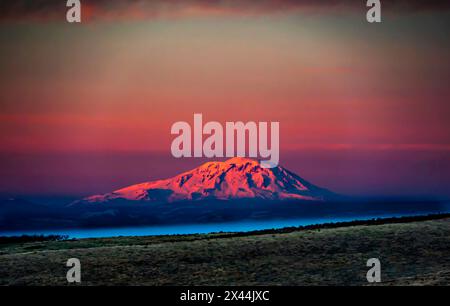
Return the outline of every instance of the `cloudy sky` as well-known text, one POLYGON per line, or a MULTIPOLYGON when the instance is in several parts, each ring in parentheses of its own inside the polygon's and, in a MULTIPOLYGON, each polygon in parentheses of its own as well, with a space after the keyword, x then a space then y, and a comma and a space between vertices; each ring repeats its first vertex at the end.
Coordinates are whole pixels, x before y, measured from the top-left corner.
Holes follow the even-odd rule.
POLYGON ((450 195, 450 57, 450 5, 448 1, 383 1, 382 24, 367 24, 365 1, 159 1, 82 1, 82 24, 65 23, 66 6, 63 0, 14 1, 2 0, 0 4, 0 184, 0 193, 82 195, 101 192, 144 180, 163 178, 197 165, 200 160, 174 160, 170 153, 170 126, 177 121, 192 121, 193 113, 202 113, 205 121, 279 121, 281 144, 280 163, 309 180, 339 192, 354 194, 379 194, 450 195))

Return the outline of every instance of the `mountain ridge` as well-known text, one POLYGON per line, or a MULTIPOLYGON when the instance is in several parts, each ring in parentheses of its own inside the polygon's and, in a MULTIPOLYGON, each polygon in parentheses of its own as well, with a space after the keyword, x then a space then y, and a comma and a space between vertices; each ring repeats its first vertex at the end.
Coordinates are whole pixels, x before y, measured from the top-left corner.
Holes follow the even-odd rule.
POLYGON ((296 200, 323 201, 332 196, 332 192, 314 185, 299 176, 280 166, 273 168, 262 168, 257 161, 246 158, 236 157, 222 162, 216 161, 204 163, 198 167, 175 176, 171 178, 141 183, 122 188, 107 194, 86 197, 81 201, 89 203, 103 203, 119 199, 131 201, 158 202, 165 202, 170 203, 187 200, 194 201, 210 199, 225 200, 248 199, 275 200, 296 200))

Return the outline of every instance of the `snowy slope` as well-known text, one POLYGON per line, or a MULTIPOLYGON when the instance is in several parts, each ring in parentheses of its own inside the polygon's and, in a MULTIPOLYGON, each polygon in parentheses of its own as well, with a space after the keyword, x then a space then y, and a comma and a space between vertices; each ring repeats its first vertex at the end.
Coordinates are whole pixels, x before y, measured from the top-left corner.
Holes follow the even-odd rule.
POLYGON ((106 202, 111 200, 120 199, 135 201, 148 201, 171 202, 186 200, 219 199, 219 200, 246 199, 285 200, 286 199, 315 200, 324 200, 332 193, 313 185, 291 172, 279 166, 275 168, 261 168, 258 161, 245 158, 233 158, 224 162, 208 162, 192 170, 168 179, 138 184, 123 188, 104 195, 97 195, 86 198, 82 201, 91 203, 106 202))

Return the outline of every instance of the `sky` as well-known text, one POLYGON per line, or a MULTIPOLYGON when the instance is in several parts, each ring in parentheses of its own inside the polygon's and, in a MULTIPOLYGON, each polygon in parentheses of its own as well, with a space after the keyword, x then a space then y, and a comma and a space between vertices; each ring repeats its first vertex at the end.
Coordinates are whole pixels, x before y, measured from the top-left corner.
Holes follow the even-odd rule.
POLYGON ((425 195, 450 196, 450 57, 450 4, 446 1, 388 1, 382 1, 382 23, 370 24, 366 21, 365 1, 247 1, 82 1, 82 24, 65 23, 65 1, 48 0, 30 1, 0 1, 0 193, 19 195, 61 195, 82 196, 110 191, 130 184, 171 176, 205 162, 198 159, 174 159, 170 152, 170 126, 177 121, 193 122, 193 113, 202 113, 205 121, 280 121, 280 164, 317 184, 340 193, 363 195, 425 195))

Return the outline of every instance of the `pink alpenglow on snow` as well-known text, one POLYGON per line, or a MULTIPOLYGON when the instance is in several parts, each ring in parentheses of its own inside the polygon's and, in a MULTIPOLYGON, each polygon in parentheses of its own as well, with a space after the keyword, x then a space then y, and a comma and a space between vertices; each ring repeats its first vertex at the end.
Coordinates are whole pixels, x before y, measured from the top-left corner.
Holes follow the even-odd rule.
POLYGON ((332 194, 328 190, 319 188, 280 166, 273 168, 262 168, 259 162, 251 159, 236 157, 223 162, 208 162, 190 171, 185 172, 172 178, 138 184, 123 188, 104 195, 96 195, 83 199, 89 203, 101 203, 113 200, 147 201, 152 202, 173 202, 187 200, 200 200, 209 199, 226 200, 249 199, 276 200, 301 200, 322 201, 332 194))

